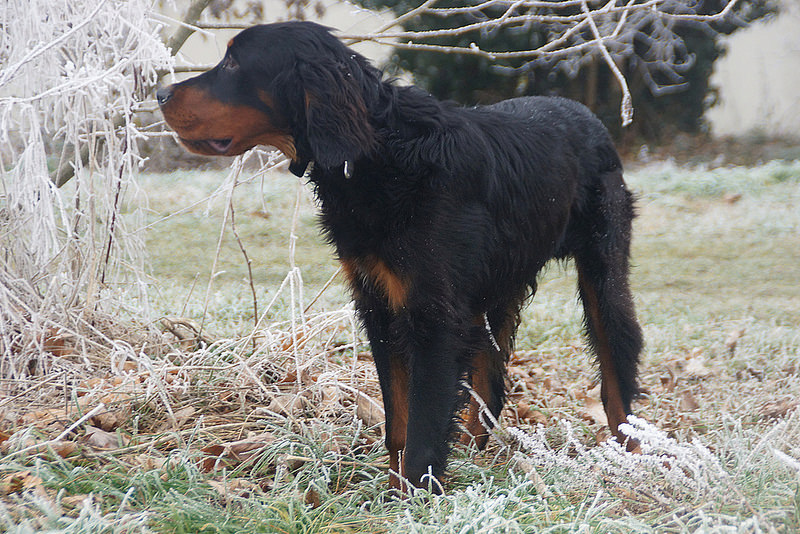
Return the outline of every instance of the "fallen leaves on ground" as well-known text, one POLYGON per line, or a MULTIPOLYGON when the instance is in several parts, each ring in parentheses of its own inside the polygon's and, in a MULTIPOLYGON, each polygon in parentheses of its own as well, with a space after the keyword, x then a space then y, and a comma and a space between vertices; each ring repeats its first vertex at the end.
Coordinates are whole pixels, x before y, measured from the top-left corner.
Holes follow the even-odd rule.
POLYGON ((26 470, 4 475, 0 480, 0 494, 7 495, 14 493, 21 493, 25 491, 41 489, 43 480, 30 471, 26 470))
POLYGON ((201 450, 206 456, 202 461, 202 469, 207 472, 211 471, 222 466, 226 467, 244 462, 250 459, 259 453, 262 449, 275 441, 274 435, 268 432, 256 434, 245 439, 232 442, 218 444, 207 446, 201 450))

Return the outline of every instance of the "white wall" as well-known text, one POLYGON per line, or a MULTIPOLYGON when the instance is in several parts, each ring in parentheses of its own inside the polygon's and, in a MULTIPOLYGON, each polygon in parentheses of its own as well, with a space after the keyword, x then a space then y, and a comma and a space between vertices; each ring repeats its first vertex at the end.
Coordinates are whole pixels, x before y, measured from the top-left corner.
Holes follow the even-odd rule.
MULTIPOLYGON (((384 15, 361 8, 340 0, 321 0, 325 8, 325 15, 319 19, 314 13, 313 8, 309 9, 308 16, 310 20, 329 26, 345 34, 353 34, 366 33, 376 30, 390 20, 390 15, 384 15)), ((197 32, 190 36, 178 55, 178 65, 214 65, 223 57, 228 41, 241 30, 210 30, 206 32, 197 32)), ((285 2, 278 0, 262 0, 264 7, 264 23, 286 20, 285 2)), ((360 43, 353 46, 356 51, 370 58, 381 60, 391 53, 391 47, 370 43, 360 43)), ((163 10, 169 17, 180 18, 177 12, 166 5, 163 10)), ((189 1, 180 0, 176 3, 185 11, 189 1)), ((244 1, 238 0, 230 10, 235 12, 244 1)), ((179 80, 195 74, 177 74, 174 80, 179 80)))
POLYGON ((720 103, 708 111, 707 115, 715 135, 739 135, 754 131, 762 132, 772 136, 790 135, 795 137, 800 136, 800 0, 785 0, 785 7, 779 16, 771 20, 758 22, 723 39, 728 48, 728 54, 716 62, 712 83, 720 89, 720 103))

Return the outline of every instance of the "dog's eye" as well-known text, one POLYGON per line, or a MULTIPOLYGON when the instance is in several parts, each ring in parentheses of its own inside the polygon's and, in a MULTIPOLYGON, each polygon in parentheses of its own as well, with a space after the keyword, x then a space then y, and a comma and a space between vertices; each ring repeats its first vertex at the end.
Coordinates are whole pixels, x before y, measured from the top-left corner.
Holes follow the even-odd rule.
POLYGON ((221 65, 221 69, 228 71, 235 71, 239 66, 237 62, 228 54, 224 59, 221 65))

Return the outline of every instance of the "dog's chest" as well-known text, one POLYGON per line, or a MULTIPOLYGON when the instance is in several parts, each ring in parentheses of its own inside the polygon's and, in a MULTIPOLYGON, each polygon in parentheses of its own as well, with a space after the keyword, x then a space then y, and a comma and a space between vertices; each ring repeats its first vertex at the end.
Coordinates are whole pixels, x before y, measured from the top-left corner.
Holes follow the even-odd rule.
POLYGON ((389 171, 379 176, 365 173, 348 178, 335 175, 314 181, 315 190, 320 206, 322 227, 326 235, 342 254, 363 256, 369 253, 376 253, 400 239, 420 224, 428 204, 418 186, 409 180, 389 171))

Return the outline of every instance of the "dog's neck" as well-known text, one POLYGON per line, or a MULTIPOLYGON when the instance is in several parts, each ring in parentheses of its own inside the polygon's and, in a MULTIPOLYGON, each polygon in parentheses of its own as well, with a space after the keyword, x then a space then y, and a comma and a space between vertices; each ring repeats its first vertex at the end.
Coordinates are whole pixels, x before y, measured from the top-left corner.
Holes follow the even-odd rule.
MULTIPOLYGON (((412 143, 414 139, 422 139, 436 130, 446 129, 449 125, 441 123, 441 109, 450 107, 429 94, 415 87, 396 86, 392 81, 385 80, 380 82, 378 90, 364 95, 369 121, 377 136, 376 145, 385 147, 392 138, 395 142, 399 138, 412 143)), ((344 161, 342 165, 333 169, 318 169, 316 173, 312 173, 314 158, 312 151, 301 142, 297 146, 297 153, 294 159, 290 161, 289 171, 296 176, 309 178, 313 174, 318 178, 333 173, 346 179, 352 178, 364 164, 364 160, 369 160, 371 155, 367 154, 344 161)), ((385 154, 387 150, 380 150, 385 154)))

